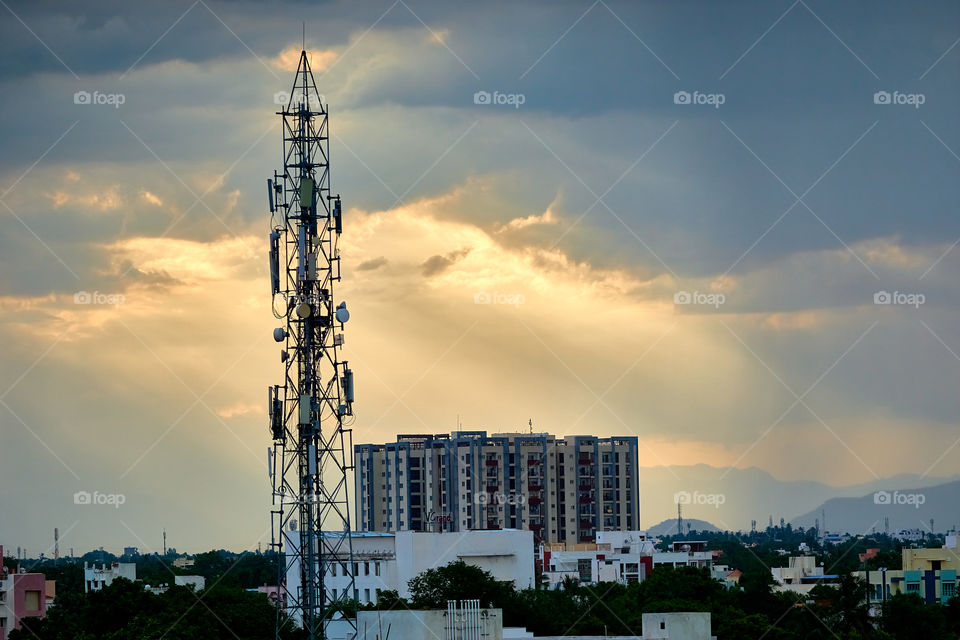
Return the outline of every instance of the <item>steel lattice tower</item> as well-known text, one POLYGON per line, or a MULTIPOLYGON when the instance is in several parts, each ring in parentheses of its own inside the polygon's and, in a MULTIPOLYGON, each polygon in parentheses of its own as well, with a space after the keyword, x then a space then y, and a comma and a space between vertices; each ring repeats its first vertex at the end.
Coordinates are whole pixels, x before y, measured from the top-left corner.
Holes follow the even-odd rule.
MULTIPOLYGON (((302 50, 293 88, 281 112, 283 127, 283 170, 268 181, 271 217, 270 266, 274 315, 286 324, 274 330, 274 339, 285 344, 280 356, 285 365, 285 383, 268 388, 272 449, 269 463, 273 482, 272 547, 281 554, 279 608, 285 604, 287 613, 305 630, 309 639, 325 639, 332 616, 354 597, 347 474, 352 470, 352 430, 353 374, 346 361, 338 360, 338 349, 343 343, 343 326, 349 317, 345 303, 335 304, 333 285, 340 280, 339 236, 342 230, 341 200, 330 192, 328 113, 316 86, 306 53, 302 50), (325 587, 325 577, 333 563, 349 568, 349 588, 335 593, 325 587)), ((278 608, 278 632, 285 619, 278 608)))

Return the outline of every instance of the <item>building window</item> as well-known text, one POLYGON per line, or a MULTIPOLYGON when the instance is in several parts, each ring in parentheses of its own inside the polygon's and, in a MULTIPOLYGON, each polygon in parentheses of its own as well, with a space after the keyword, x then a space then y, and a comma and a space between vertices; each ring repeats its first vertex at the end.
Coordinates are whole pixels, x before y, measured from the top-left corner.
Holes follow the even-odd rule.
POLYGON ((953 598, 956 594, 956 586, 955 582, 948 581, 946 582, 942 582, 941 587, 941 596, 945 598, 953 598))
POLYGON ((380 576, 380 562, 378 561, 376 562, 375 563, 375 574, 376 576, 380 576))
POLYGON ((26 590, 24 604, 26 612, 40 612, 40 590, 26 590))
MULTIPOLYGON (((370 574, 369 568, 370 570, 369 562, 364 562, 364 575, 369 576, 370 574)), ((369 597, 368 600, 369 602, 369 597)))
POLYGON ((906 594, 920 594, 920 582, 906 582, 906 594))

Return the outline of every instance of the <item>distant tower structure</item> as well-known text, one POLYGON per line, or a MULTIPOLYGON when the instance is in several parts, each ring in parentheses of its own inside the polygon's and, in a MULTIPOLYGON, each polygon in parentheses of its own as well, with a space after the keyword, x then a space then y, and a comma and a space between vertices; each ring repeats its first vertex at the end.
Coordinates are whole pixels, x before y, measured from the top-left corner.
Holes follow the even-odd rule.
POLYGON ((751 532, 754 533, 756 532, 756 528, 757 522, 755 519, 752 519, 751 522, 751 532))
POLYGON ((772 515, 773 514, 769 515, 769 519, 768 528, 773 528, 773 520, 772 515))
POLYGON ((823 531, 825 535, 828 531, 827 526, 827 522, 825 513, 825 509, 821 509, 821 520, 823 527, 823 531))
POLYGON ((59 537, 58 528, 54 527, 54 559, 57 560, 59 559, 59 537))
POLYGON ((815 530, 817 535, 819 536, 820 534, 820 522, 819 518, 815 518, 815 530))
MULTIPOLYGON (((341 196, 332 194, 330 181, 328 112, 319 95, 305 49, 301 54, 293 87, 282 111, 283 168, 267 181, 271 224, 269 239, 269 265, 274 316, 283 323, 273 331, 274 340, 284 345, 280 355, 285 371, 284 384, 268 387, 268 411, 273 445, 268 455, 273 491, 271 546, 284 557, 278 580, 284 591, 277 602, 285 602, 287 613, 304 629, 305 639, 325 639, 335 612, 350 604, 354 596, 353 555, 348 499, 348 473, 353 471, 352 424, 354 392, 353 370, 338 355, 344 340, 343 327, 349 316, 345 302, 336 303, 333 286, 341 280, 339 238, 342 231, 341 196), (346 567, 350 582, 336 590, 326 586, 325 579, 332 567, 346 567)), ((278 634, 281 620, 278 608, 278 634)))
POLYGON ((785 527, 785 519, 781 517, 779 523, 780 521, 780 527, 781 529, 785 527))
POLYGON ((164 527, 162 535, 163 537, 163 555, 166 556, 167 554, 167 535, 164 527))
POLYGON ((930 518, 929 523, 930 528, 930 532, 932 535, 935 531, 934 526, 934 518, 930 518))
POLYGON ((889 535, 889 516, 885 516, 884 519, 884 533, 885 535, 889 535))
POLYGON ((678 515, 677 519, 678 523, 678 535, 681 536, 683 535, 683 525, 682 508, 682 504, 678 501, 677 507, 677 511, 678 515))

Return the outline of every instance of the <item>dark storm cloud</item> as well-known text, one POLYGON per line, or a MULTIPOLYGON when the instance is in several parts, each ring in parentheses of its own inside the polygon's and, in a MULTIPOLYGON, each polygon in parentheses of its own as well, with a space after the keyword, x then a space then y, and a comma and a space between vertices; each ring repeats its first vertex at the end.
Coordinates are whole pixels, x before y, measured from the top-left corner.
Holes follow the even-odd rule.
POLYGON ((388 263, 388 259, 383 256, 379 256, 379 257, 366 260, 359 263, 356 268, 359 271, 376 270, 388 263))
POLYGON ((444 272, 464 257, 470 253, 470 248, 450 252, 444 255, 434 255, 428 258, 420 265, 423 277, 430 277, 444 272))

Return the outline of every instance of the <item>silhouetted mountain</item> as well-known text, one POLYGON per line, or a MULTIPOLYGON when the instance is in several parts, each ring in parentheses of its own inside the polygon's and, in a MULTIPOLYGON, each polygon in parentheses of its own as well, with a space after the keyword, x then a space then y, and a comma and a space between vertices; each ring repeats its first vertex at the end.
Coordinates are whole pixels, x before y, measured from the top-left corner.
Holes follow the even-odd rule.
POLYGON ((873 532, 885 532, 885 518, 889 518, 889 532, 893 533, 901 529, 918 529, 930 532, 930 518, 934 519, 934 532, 942 532, 960 525, 960 480, 939 485, 920 488, 909 488, 895 483, 884 483, 882 487, 871 493, 858 497, 833 498, 826 501, 820 506, 790 521, 796 526, 812 527, 815 518, 821 518, 821 510, 826 514, 826 530, 832 532, 846 532, 853 535, 873 532))
MULTIPOLYGON (((893 487, 906 490, 954 481, 957 477, 933 478, 916 475, 903 475, 851 486, 837 487, 822 483, 781 481, 759 468, 721 468, 700 464, 688 466, 639 467, 641 529, 677 515, 677 499, 681 499, 684 520, 697 518, 713 523, 722 530, 750 530, 751 520, 756 520, 758 529, 766 528, 771 516, 777 525, 782 517, 787 522, 800 522, 799 514, 807 514, 819 509, 820 505, 834 498, 857 498, 893 487)), ((811 517, 808 526, 815 525, 811 517)), ((831 518, 827 513, 828 527, 831 518)))
MULTIPOLYGON (((653 536, 677 535, 677 519, 673 518, 664 521, 647 529, 648 535, 653 536)), ((689 523, 691 531, 718 531, 719 529, 710 523, 699 519, 690 519, 684 518, 684 533, 687 533, 687 526, 689 523)))

